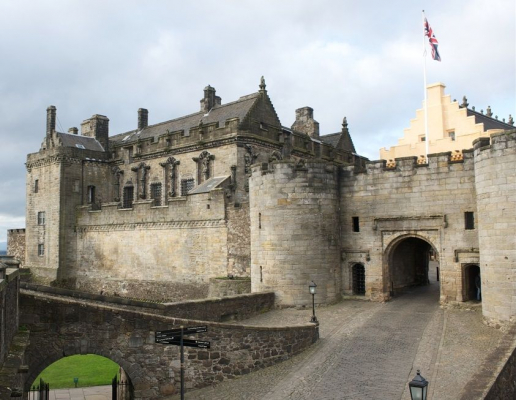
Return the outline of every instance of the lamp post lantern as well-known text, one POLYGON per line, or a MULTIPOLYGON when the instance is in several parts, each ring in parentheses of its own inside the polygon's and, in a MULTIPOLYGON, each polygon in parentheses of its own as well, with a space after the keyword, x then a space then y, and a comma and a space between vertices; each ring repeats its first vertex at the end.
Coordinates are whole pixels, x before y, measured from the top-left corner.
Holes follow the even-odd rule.
POLYGON ((318 321, 315 315, 315 297, 316 289, 317 285, 312 281, 309 285, 309 291, 312 296, 313 314, 311 318, 310 322, 314 323, 318 323, 318 321))
POLYGON ((429 382, 425 378, 420 375, 420 370, 418 370, 416 375, 410 383, 409 381, 409 387, 412 400, 427 400, 427 390, 429 382))

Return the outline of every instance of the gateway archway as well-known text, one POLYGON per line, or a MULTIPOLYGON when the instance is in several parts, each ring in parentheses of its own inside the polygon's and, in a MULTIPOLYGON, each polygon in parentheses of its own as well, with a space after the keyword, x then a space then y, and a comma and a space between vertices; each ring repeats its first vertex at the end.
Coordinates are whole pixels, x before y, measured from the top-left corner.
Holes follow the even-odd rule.
POLYGON ((439 274, 439 268, 437 252, 433 246, 427 241, 419 237, 413 236, 408 236, 401 239, 392 244, 388 254, 388 276, 389 290, 392 296, 398 294, 406 288, 413 286, 419 286, 437 282, 439 274))

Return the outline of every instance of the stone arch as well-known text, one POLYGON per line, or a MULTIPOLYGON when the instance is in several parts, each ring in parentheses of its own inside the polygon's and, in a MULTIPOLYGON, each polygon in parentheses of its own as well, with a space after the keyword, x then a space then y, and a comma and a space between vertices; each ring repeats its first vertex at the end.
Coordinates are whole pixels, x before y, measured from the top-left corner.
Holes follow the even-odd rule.
POLYGON ((116 363, 124 370, 130 384, 133 385, 141 380, 136 375, 133 380, 130 372, 131 368, 131 364, 114 352, 112 353, 103 349, 97 349, 89 351, 79 351, 71 350, 69 354, 64 354, 64 352, 54 348, 52 352, 44 352, 45 357, 38 360, 31 360, 29 369, 25 383, 25 392, 28 393, 32 384, 39 374, 45 370, 49 366, 63 358, 68 356, 79 355, 84 355, 91 354, 104 357, 116 363))
POLYGON ((384 292, 393 295, 398 291, 405 287, 429 283, 429 277, 428 270, 430 262, 430 252, 434 255, 437 265, 439 265, 439 251, 432 238, 420 232, 404 232, 391 239, 386 245, 383 254, 383 264, 384 292), (414 270, 406 268, 404 271, 400 264, 407 264, 407 262, 414 262, 414 270), (400 253, 406 255, 404 260, 399 259, 400 253), (406 249, 401 248, 400 246, 406 247, 406 249), (402 276, 405 271, 407 274, 402 276), (424 250, 425 254, 421 254, 424 250), (413 260, 409 260, 412 256, 413 260))

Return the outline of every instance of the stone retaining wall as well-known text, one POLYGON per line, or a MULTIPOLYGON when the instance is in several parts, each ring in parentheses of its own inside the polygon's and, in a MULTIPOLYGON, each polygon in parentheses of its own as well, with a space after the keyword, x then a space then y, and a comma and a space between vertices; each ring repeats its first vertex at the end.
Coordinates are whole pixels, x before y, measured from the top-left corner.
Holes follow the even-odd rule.
POLYGON ((288 359, 307 348, 318 339, 319 325, 309 324, 300 326, 271 328, 233 325, 195 320, 187 320, 90 303, 82 300, 60 298, 38 293, 21 293, 22 322, 31 332, 28 354, 29 371, 27 381, 31 382, 46 367, 64 356, 76 354, 96 354, 109 358, 119 364, 127 373, 134 387, 135 399, 153 400, 177 393, 179 385, 179 352, 177 346, 154 343, 154 333, 159 330, 178 328, 182 325, 208 325, 208 331, 190 338, 211 341, 211 349, 185 348, 186 370, 186 389, 197 388, 254 371, 288 359))
POLYGON ((158 314, 181 318, 188 318, 218 322, 232 320, 240 320, 248 318, 256 314, 268 311, 274 307, 274 293, 270 292, 238 295, 219 298, 213 298, 170 303, 156 303, 121 297, 114 297, 94 294, 61 288, 38 285, 22 282, 20 288, 45 293, 73 297, 73 298, 86 300, 101 301, 101 302, 155 310, 158 314))

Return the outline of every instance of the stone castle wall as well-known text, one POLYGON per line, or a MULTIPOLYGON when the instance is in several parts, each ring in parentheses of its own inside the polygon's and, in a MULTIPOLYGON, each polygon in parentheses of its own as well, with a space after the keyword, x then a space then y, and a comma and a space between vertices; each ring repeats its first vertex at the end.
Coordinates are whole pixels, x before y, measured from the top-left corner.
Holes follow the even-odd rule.
POLYGON ((25 264, 25 255, 26 237, 26 233, 25 229, 11 229, 7 231, 7 255, 16 258, 20 262, 19 266, 23 268, 25 264))
POLYGON ((488 140, 478 140, 475 144, 475 178, 478 206, 478 230, 480 246, 480 267, 482 272, 483 310, 484 317, 491 322, 516 320, 516 275, 514 271, 516 263, 516 175, 515 171, 516 161, 516 130, 511 133, 503 133, 492 136, 490 146, 488 140))
POLYGON ((339 250, 340 246, 338 218, 338 168, 328 163, 312 162, 301 164, 288 161, 279 161, 268 164, 253 166, 253 174, 250 185, 251 245, 251 275, 253 292, 275 290, 277 297, 277 304, 282 306, 299 305, 309 305, 312 300, 308 290, 309 282, 314 281, 317 285, 317 302, 328 303, 338 299, 340 292, 339 250))
POLYGON ((464 212, 476 212, 473 152, 464 152, 464 161, 450 162, 450 153, 429 155, 429 165, 418 165, 415 157, 397 159, 395 168, 387 169, 384 161, 367 163, 365 170, 354 171, 351 167, 345 169, 341 182, 341 213, 343 258, 342 267, 344 293, 351 294, 351 268, 356 262, 365 266, 367 295, 374 299, 383 300, 388 299, 392 280, 390 274, 388 254, 400 240, 409 237, 421 238, 430 244, 436 252, 440 265, 441 301, 462 301, 461 260, 457 260, 455 250, 478 248, 478 230, 465 230, 464 212), (359 232, 353 232, 352 217, 359 217, 359 232))
POLYGON ((227 276, 227 242, 228 230, 225 219, 224 190, 216 190, 208 193, 180 197, 169 201, 167 205, 157 207, 149 200, 136 201, 132 209, 119 209, 116 203, 105 204, 100 210, 81 209, 77 215, 77 257, 74 275, 76 288, 95 292, 172 300, 206 297, 211 276, 227 276))

